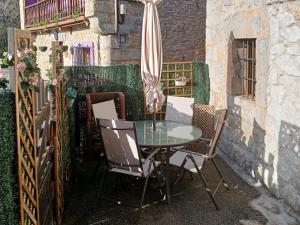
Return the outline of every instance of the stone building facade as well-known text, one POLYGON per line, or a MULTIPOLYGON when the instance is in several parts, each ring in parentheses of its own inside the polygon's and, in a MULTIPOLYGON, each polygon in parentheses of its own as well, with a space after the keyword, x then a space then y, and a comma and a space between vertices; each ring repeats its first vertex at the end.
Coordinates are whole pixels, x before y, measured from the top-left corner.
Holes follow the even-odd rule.
MULTIPOLYGON (((124 24, 118 25, 118 35, 113 35, 116 31, 115 24, 115 0, 85 0, 85 17, 88 22, 88 26, 84 27, 72 27, 72 31, 61 31, 59 34, 59 40, 64 42, 69 48, 78 42, 93 42, 94 50, 94 65, 108 66, 112 64, 129 63, 140 63, 141 34, 144 4, 134 1, 119 1, 126 5, 126 15, 124 24)), ((158 7, 162 31, 163 47, 164 62, 177 61, 205 61, 205 32, 206 10, 206 0, 163 0, 158 7)), ((38 34, 36 38, 36 46, 49 46, 49 43, 54 40, 54 36, 50 32, 45 34, 38 34)), ((51 53, 50 48, 45 52, 39 52, 39 63, 44 70, 49 65, 48 56, 51 53)), ((72 65, 72 54, 68 50, 64 56, 65 65, 72 65)), ((22 25, 24 29, 24 23, 23 0, 20 0, 22 25)))
POLYGON ((300 213, 300 89, 300 0, 295 0, 216 0, 207 2, 206 55, 206 61, 210 68, 211 86, 211 103, 220 107, 227 107, 229 111, 229 116, 219 148, 243 167, 251 174, 263 182, 273 194, 283 199, 296 211, 300 213), (252 72, 249 68, 243 70, 243 64, 238 44, 246 40, 255 42, 254 54, 248 55, 256 60, 253 65, 256 81, 254 85, 255 99, 241 96, 245 93, 241 90, 242 79, 245 74, 241 71, 252 72))

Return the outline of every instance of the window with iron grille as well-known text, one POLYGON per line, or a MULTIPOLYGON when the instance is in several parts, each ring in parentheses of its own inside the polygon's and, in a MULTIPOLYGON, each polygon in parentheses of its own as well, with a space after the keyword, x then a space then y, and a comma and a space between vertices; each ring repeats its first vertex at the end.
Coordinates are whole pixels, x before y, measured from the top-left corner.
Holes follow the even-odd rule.
POLYGON ((240 67, 239 73, 238 75, 241 81, 241 87, 242 95, 250 99, 255 99, 256 81, 256 39, 237 39, 237 48, 240 67))

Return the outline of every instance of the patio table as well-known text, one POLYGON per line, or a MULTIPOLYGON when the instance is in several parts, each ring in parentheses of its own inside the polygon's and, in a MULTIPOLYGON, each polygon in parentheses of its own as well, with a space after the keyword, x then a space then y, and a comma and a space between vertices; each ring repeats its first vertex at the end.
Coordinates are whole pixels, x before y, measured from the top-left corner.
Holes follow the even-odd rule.
POLYGON ((153 121, 149 120, 143 121, 136 121, 135 123, 137 135, 138 145, 143 148, 153 148, 151 149, 160 148, 166 148, 166 169, 165 171, 166 177, 167 199, 169 204, 171 203, 170 188, 169 174, 168 169, 169 171, 169 165, 170 151, 172 147, 176 147, 185 145, 196 141, 201 138, 202 134, 202 130, 198 128, 191 125, 181 123, 173 121, 158 121, 156 124, 156 130, 153 130, 153 121))

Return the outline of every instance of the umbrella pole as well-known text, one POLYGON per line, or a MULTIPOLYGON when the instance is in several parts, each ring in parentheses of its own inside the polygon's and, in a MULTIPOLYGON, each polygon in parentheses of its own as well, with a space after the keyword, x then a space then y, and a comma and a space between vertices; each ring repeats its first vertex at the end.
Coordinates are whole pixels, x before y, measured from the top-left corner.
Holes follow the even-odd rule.
POLYGON ((153 130, 156 131, 156 105, 157 99, 156 100, 155 98, 154 103, 153 109, 154 111, 152 115, 153 123, 153 130))

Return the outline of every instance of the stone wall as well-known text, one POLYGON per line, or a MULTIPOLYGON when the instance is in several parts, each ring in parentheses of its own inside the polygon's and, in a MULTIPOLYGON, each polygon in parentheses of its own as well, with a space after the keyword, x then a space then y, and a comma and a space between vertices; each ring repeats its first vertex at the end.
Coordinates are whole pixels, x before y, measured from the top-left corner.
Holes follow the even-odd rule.
POLYGON ((229 118, 222 137, 220 145, 221 150, 235 160, 251 174, 261 180, 276 197, 282 198, 295 210, 300 212, 300 120, 299 112, 300 106, 299 90, 300 80, 300 0, 289 1, 263 0, 257 1, 235 0, 217 0, 207 2, 206 59, 210 67, 211 87, 211 103, 220 107, 227 107, 229 111, 229 118), (240 81, 234 66, 236 59, 233 46, 234 40, 241 38, 256 38, 256 76, 257 80, 256 89, 256 97, 254 101, 238 95, 234 89, 234 84, 240 81))
MULTIPOLYGON (((85 16, 90 22, 89 28, 77 28, 70 31, 62 31, 58 39, 70 47, 75 43, 79 41, 93 41, 95 48, 95 59, 96 65, 107 66, 113 64, 134 63, 140 63, 140 57, 141 35, 144 5, 141 3, 124 1, 127 7, 127 11, 125 23, 119 26, 119 30, 118 35, 114 35, 115 31, 115 9, 114 0, 86 0, 86 6, 85 16)), ((206 8, 206 0, 164 0, 158 7, 160 18, 162 32, 163 46, 163 56, 165 62, 176 61, 205 61, 205 30, 206 8)), ((36 44, 37 46, 50 45, 51 41, 55 38, 50 34, 38 34, 36 44)), ((43 70, 49 67, 48 58, 50 51, 48 47, 48 51, 44 53, 39 52, 39 58, 38 62, 43 70)), ((69 51, 65 53, 65 65, 71 65, 72 57, 69 51)), ((21 7, 24 0, 20 0, 21 7)))
MULTIPOLYGON (((205 56, 205 30, 206 8, 206 0, 163 0, 158 7, 161 25, 163 45, 163 51, 164 61, 200 61, 204 62, 205 56)), ((114 40, 109 42, 110 46, 105 43, 103 45, 108 47, 101 52, 100 55, 105 55, 109 50, 111 53, 111 57, 112 63, 140 63, 140 55, 141 35, 144 4, 135 2, 122 2, 126 4, 127 10, 125 24, 119 25, 119 29, 121 37, 110 37, 114 40), (120 38, 124 37, 125 35, 127 39, 126 43, 120 43, 120 38)), ((95 3, 93 12, 88 12, 94 15, 99 15, 97 23, 100 27, 100 30, 105 33, 111 33, 115 31, 113 25, 114 19, 114 0, 97 0, 95 3)))

